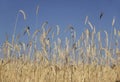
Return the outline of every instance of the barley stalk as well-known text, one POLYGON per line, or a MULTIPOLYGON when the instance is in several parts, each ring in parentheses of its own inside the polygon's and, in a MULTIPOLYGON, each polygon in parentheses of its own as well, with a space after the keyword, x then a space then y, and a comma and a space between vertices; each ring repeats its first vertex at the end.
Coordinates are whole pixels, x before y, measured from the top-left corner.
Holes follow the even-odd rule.
POLYGON ((36 15, 38 15, 39 9, 39 5, 37 5, 36 11, 36 15))

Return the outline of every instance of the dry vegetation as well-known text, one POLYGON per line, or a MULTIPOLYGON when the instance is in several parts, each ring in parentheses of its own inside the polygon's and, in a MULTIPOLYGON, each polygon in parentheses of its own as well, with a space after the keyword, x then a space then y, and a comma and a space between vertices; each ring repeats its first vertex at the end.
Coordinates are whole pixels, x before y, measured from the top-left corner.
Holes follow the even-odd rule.
MULTIPOLYGON (((95 28, 92 24, 88 19, 88 17, 87 16, 85 23, 89 25, 90 27, 83 32, 79 39, 76 38, 76 34, 75 29, 71 26, 67 29, 70 34, 70 38, 66 37, 64 42, 59 36, 60 34, 60 28, 57 24, 56 28, 47 28, 47 22, 43 23, 42 27, 34 32, 31 36, 29 29, 30 30, 31 29, 26 28, 25 33, 28 34, 29 39, 28 43, 20 42, 18 37, 15 36, 16 27, 17 23, 17 18, 16 21, 15 28, 13 33, 12 42, 9 42, 7 38, 5 42, 4 42, 2 46, 0 51, 1 55, 5 55, 3 56, 5 57, 0 59, 0 82, 120 82, 120 34, 120 30, 116 30, 114 26, 115 20, 116 19, 113 19, 112 26, 113 31, 112 29, 110 36, 109 37, 107 31, 100 32, 96 32, 95 28), (105 35, 104 41, 101 40, 101 33, 104 33, 105 35), (108 38, 111 37, 113 38, 108 38)), ((22 13, 24 17, 24 19, 27 19, 23 10, 20 10, 20 13, 22 13)), ((38 6, 37 8, 37 14, 38 12, 38 6)))

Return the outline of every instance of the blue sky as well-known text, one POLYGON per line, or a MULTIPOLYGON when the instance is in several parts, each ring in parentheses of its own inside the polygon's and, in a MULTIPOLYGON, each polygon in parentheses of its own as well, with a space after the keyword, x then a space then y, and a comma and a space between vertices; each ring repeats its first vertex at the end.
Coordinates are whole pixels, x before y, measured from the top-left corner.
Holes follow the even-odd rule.
POLYGON ((96 26, 96 30, 99 31, 107 30, 109 32, 112 27, 111 25, 113 17, 115 16, 116 19, 115 26, 118 29, 120 29, 120 1, 118 0, 0 0, 0 44, 4 42, 5 40, 5 35, 8 34, 9 39, 11 42, 11 39, 13 32, 15 22, 17 13, 21 8, 26 14, 27 18, 28 19, 24 21, 23 17, 20 13, 19 15, 16 32, 16 34, 22 33, 23 32, 25 27, 28 26, 32 27, 31 28, 31 32, 35 31, 35 30, 40 28, 43 22, 48 21, 48 26, 56 27, 55 26, 55 25, 59 25, 62 33, 64 29, 70 25, 72 25, 75 29, 77 33, 78 37, 79 36, 81 32, 85 30, 85 29, 90 27, 84 24, 85 18, 87 16, 89 16, 89 20, 96 26), (36 18, 36 13, 35 15, 37 5, 39 5, 39 14, 36 18), (102 11, 104 14, 104 15, 101 20, 100 20, 99 16, 102 11), (36 22, 37 19, 37 24, 36 22))

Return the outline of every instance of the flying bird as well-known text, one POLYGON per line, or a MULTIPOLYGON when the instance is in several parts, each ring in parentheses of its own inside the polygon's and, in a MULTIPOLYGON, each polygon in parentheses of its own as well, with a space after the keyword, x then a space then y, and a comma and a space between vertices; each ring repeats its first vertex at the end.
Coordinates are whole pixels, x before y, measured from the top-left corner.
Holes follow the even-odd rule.
POLYGON ((27 33, 29 37, 30 33, 30 28, 31 27, 27 26, 24 32, 24 35, 27 33))
POLYGON ((103 16, 103 12, 101 12, 100 15, 100 20, 103 16))

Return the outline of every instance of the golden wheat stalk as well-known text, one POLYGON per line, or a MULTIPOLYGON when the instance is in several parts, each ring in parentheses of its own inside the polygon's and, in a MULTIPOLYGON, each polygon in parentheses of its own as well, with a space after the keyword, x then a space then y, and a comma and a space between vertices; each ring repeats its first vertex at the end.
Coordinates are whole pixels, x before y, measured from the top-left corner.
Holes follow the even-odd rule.
POLYGON ((32 39, 36 37, 34 36, 36 36, 39 31, 40 33, 40 30, 36 30, 33 34, 32 39))
POLYGON ((107 31, 104 31, 104 32, 106 36, 106 41, 105 39, 106 44, 106 48, 108 48, 108 35, 107 31))

